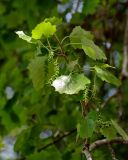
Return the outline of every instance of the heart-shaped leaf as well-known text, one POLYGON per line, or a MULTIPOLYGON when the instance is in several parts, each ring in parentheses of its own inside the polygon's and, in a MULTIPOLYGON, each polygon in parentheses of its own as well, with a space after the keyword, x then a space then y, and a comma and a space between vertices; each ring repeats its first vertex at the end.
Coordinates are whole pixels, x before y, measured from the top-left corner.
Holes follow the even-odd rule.
POLYGON ((87 77, 82 74, 74 74, 70 75, 63 75, 59 77, 55 80, 53 81, 52 86, 55 87, 55 90, 62 94, 62 93, 69 94, 77 94, 80 90, 84 90, 86 87, 86 85, 90 83, 90 81, 87 77))

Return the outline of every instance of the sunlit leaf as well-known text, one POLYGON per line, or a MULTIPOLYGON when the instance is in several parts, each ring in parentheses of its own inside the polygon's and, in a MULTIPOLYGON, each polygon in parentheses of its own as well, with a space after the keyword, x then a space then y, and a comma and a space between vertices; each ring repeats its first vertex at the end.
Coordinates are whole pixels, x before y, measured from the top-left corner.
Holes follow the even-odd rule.
POLYGON ((84 50, 85 54, 89 56, 91 58, 95 60, 98 59, 98 60, 105 59, 106 59, 106 57, 103 51, 96 45, 95 45, 93 41, 86 38, 83 38, 82 41, 82 49, 84 50))
POLYGON ((27 35, 22 31, 17 31, 15 32, 19 37, 20 38, 30 43, 36 43, 36 41, 32 39, 33 38, 27 35))
POLYGON ((62 94, 62 93, 69 94, 75 94, 79 92, 80 90, 84 90, 86 87, 86 85, 90 83, 90 81, 87 77, 82 74, 74 74, 70 75, 63 75, 59 77, 53 81, 52 86, 55 87, 55 90, 62 94))
POLYGON ((96 45, 94 43, 92 40, 93 39, 93 35, 88 31, 86 31, 79 26, 75 27, 70 35, 70 41, 72 46, 76 49, 76 48, 83 49, 86 55, 87 55, 91 58, 95 60, 97 59, 101 60, 99 59, 106 59, 106 57, 102 50, 96 45))
POLYGON ((52 35, 56 32, 56 26, 51 24, 50 22, 42 22, 36 26, 32 31, 32 38, 37 39, 41 39, 42 36, 46 37, 46 38, 52 35))
POLYGON ((121 85, 121 81, 114 76, 113 74, 108 71, 97 66, 95 66, 96 73, 98 77, 102 80, 117 86, 120 86, 121 85))

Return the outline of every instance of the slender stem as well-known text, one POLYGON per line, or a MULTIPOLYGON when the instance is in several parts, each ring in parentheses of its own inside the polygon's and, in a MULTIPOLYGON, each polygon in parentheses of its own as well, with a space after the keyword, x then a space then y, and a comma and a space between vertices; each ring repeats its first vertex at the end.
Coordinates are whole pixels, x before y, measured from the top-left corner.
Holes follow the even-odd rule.
POLYGON ((64 57, 67 61, 67 56, 64 54, 55 54, 58 56, 64 57))
POLYGON ((64 57, 66 61, 68 61, 67 57, 63 49, 63 47, 60 41, 56 35, 54 33, 54 36, 56 40, 57 41, 59 46, 60 46, 61 56, 63 55, 63 57, 64 57))
POLYGON ((52 51, 52 48, 48 39, 47 37, 47 39, 48 45, 51 51, 52 51))
POLYGON ((67 36, 63 38, 61 42, 61 44, 68 38, 71 36, 67 36))
POLYGON ((82 45, 82 43, 68 43, 63 46, 65 47, 71 45, 82 45))
POLYGON ((60 41, 56 35, 54 33, 54 36, 56 40, 57 41, 59 46, 60 46, 61 53, 64 54, 65 54, 63 50, 63 48, 60 42, 60 41))
POLYGON ((39 40, 39 45, 41 45, 46 49, 49 51, 47 52, 51 51, 47 48, 49 47, 47 47, 40 41, 39 40))

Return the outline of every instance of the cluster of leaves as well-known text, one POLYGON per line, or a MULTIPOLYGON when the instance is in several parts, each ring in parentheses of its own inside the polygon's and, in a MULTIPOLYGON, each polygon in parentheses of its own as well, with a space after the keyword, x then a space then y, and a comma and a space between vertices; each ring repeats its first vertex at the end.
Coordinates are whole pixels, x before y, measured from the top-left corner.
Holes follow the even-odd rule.
MULTIPOLYGON (((0 128, 2 137, 9 133, 17 138, 14 149, 25 159, 54 159, 59 160, 64 159, 77 160, 81 159, 81 149, 82 151, 81 141, 86 138, 92 141, 104 137, 112 139, 118 134, 127 140, 127 135, 123 129, 111 118, 120 120, 117 115, 121 105, 119 103, 118 99, 114 98, 107 104, 107 108, 100 109, 101 103, 106 97, 112 89, 121 85, 120 80, 114 76, 115 72, 118 77, 118 70, 114 70, 112 66, 121 67, 122 37, 118 37, 119 32, 121 36, 124 29, 123 20, 119 15, 124 15, 125 5, 124 1, 118 1, 113 0, 108 3, 104 0, 88 0, 84 1, 81 13, 75 12, 72 16, 71 22, 67 25, 65 22, 65 16, 69 11, 69 7, 65 12, 60 13, 63 20, 54 17, 45 19, 34 28, 35 25, 43 18, 54 15, 59 15, 57 11, 57 3, 62 5, 71 4, 70 8, 74 4, 66 0, 53 3, 53 1, 31 0, 31 2, 23 0, 20 4, 17 0, 10 1, 2 0, 0 3, 1 36, 0 40, 1 44, 0 57, 0 110, 0 128), (17 38, 14 32, 22 28, 25 32, 17 31, 18 36, 31 44, 29 44, 17 38), (8 86, 14 92, 12 97, 8 99, 8 86), (107 49, 105 53, 106 43, 111 41, 112 46, 111 50, 107 49), (73 130, 74 134, 70 135, 65 138, 66 134, 73 130), (83 29, 83 27, 93 31, 94 35, 90 32, 83 29), (119 20, 113 21, 113 17, 119 17, 119 20), (76 138, 76 127, 77 129, 77 143, 75 142, 76 138), (31 33, 30 37, 24 33, 31 33), (110 25, 110 21, 114 22, 110 25), (75 28, 74 24, 78 24, 75 28), (78 26, 82 23, 82 27, 78 26), (107 61, 110 65, 106 64, 107 61)), ((123 106, 127 108, 127 82, 122 84, 123 106)), ((94 153, 95 159, 106 159, 104 151, 100 150, 94 153)), ((127 119, 122 124, 127 129, 127 119)), ((119 148, 118 148, 119 153, 124 151, 119 148)), ((2 140, 0 146, 3 147, 2 140)))
MULTIPOLYGON (((94 82, 92 82, 84 73, 83 66, 77 62, 72 68, 72 72, 68 71, 68 67, 73 60, 71 58, 69 53, 65 53, 63 42, 65 38, 61 41, 58 38, 56 34, 57 30, 57 25, 56 27, 55 22, 61 22, 57 18, 53 17, 54 18, 46 19, 35 27, 32 31, 32 36, 30 37, 24 34, 23 31, 17 31, 16 34, 18 34, 20 38, 30 43, 36 43, 40 48, 46 48, 48 52, 44 56, 40 50, 40 54, 36 53, 35 58, 31 60, 28 68, 30 73, 30 78, 32 79, 34 87, 39 90, 42 89, 46 89, 45 85, 49 86, 53 86, 58 93, 63 94, 70 94, 68 95, 77 94, 82 96, 83 92, 79 92, 86 90, 95 86, 98 78, 102 80, 117 86, 117 87, 121 85, 120 80, 115 77, 112 73, 106 69, 112 67, 107 64, 105 64, 103 60, 107 59, 103 51, 93 42, 93 38, 92 34, 88 31, 86 31, 79 26, 74 28, 69 36, 70 42, 66 44, 69 48, 73 47, 75 49, 83 50, 83 52, 93 60, 94 66, 90 66, 89 69, 93 72, 93 76, 94 82), (59 61, 60 56, 63 56, 65 62, 64 66, 65 70, 64 72, 69 74, 63 74, 62 65, 62 61, 59 61), (59 46, 58 48, 54 49, 52 43, 55 43, 52 39, 53 35, 59 46), (60 74, 58 71, 55 66, 53 62, 57 62, 57 66, 59 67, 60 74), (77 64, 80 68, 74 68, 77 64), (52 81, 49 85, 49 78, 52 81), (97 60, 99 60, 103 62, 98 63, 97 60), (56 75, 56 70, 57 70, 57 74, 56 75), (47 41, 47 46, 46 44, 47 41), (52 52, 52 57, 51 55, 52 52), (50 56, 50 61, 49 59, 50 56), (47 72, 46 70, 47 67, 47 72), (57 49, 57 53, 56 50, 57 49)), ((84 117, 80 116, 78 119, 77 128, 77 136, 83 139, 92 137, 94 132, 102 134, 109 139, 115 138, 117 133, 120 134, 127 141, 128 137, 124 130, 114 121, 102 122, 102 120, 98 120, 98 112, 95 110, 91 110, 90 106, 89 113, 84 117), (100 127, 100 131, 99 129, 98 125, 100 127)), ((92 98, 83 97, 78 100, 85 102, 93 100, 95 98, 92 90, 91 96, 92 98)), ((87 107, 86 106, 81 107, 87 107)))

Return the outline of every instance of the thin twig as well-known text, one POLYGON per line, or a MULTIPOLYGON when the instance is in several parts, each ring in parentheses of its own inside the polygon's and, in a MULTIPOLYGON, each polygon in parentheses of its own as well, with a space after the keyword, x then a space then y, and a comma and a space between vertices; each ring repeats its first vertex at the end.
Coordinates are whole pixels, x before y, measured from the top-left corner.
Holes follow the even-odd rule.
POLYGON ((70 37, 71 36, 68 36, 64 37, 60 43, 61 43, 61 46, 62 44, 66 39, 70 37))
POLYGON ((63 47, 60 41, 56 35, 54 35, 55 38, 58 43, 59 47, 60 47, 61 55, 63 55, 63 57, 64 57, 66 61, 68 61, 67 57, 63 49, 63 47))
POLYGON ((48 53, 50 51, 47 46, 45 46, 41 41, 37 42, 39 43, 39 45, 43 46, 47 51, 48 49, 48 53))
POLYGON ((61 53, 64 54, 63 48, 60 41, 56 35, 54 35, 55 38, 58 43, 58 44, 60 47, 61 53))
POLYGON ((52 52, 52 48, 48 39, 47 37, 47 42, 50 49, 52 52))
POLYGON ((45 149, 57 143, 63 139, 63 138, 67 137, 76 132, 76 128, 66 133, 60 137, 58 139, 54 140, 46 145, 38 149, 37 151, 40 152, 45 149))
POLYGON ((67 58, 68 57, 64 54, 56 54, 57 56, 64 57, 66 60, 67 58))

